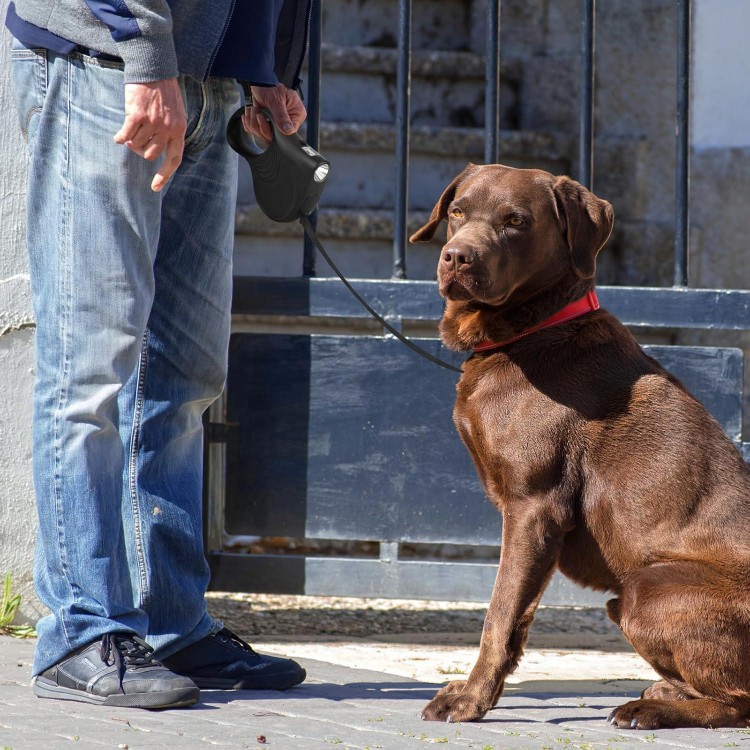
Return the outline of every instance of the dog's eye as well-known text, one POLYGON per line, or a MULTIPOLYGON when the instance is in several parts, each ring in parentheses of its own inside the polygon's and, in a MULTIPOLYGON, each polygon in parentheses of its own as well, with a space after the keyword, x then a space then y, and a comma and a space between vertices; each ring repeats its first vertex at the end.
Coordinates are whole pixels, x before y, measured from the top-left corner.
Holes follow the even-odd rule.
POLYGON ((456 218, 463 218, 464 214, 462 210, 459 208, 453 208, 450 212, 451 216, 455 217, 456 218))
POLYGON ((508 223, 512 226, 516 227, 520 226, 524 223, 523 219, 517 216, 514 216, 509 219, 508 223))

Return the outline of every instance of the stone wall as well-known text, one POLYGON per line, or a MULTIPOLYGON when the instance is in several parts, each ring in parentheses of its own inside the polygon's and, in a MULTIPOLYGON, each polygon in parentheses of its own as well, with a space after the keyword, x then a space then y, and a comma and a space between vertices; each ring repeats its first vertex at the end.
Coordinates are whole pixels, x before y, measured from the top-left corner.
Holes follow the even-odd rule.
MULTIPOLYGON (((26 168, 25 147, 16 119, 9 79, 10 40, 3 27, 0 39, 0 197, 0 341, 0 456, 0 577, 12 573, 15 590, 23 594, 22 613, 28 619, 35 619, 40 607, 33 593, 32 580, 32 557, 36 521, 31 470, 31 412, 34 363, 34 336, 24 235, 25 227, 24 209, 26 168)), ((0 17, 4 18, 8 0, 1 0, 0 17)))

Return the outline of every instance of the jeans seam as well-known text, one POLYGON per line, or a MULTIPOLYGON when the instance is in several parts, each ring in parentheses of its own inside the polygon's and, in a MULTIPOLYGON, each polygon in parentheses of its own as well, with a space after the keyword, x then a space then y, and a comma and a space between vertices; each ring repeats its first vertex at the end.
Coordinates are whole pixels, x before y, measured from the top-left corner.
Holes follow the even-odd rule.
POLYGON ((11 60, 32 60, 41 56, 43 50, 35 49, 13 49, 10 54, 11 60))
MULTIPOLYGON (((60 337, 61 343, 59 388, 57 405, 54 417, 54 439, 55 459, 54 488, 58 549, 61 568, 65 580, 70 590, 71 599, 75 599, 75 587, 69 576, 69 569, 66 551, 67 547, 64 520, 64 511, 60 484, 62 471, 62 449, 61 426, 64 410, 68 402, 70 378, 70 300, 72 268, 72 240, 70 228, 70 167, 69 152, 71 99, 72 89, 70 65, 65 67, 66 75, 66 98, 65 129, 62 178, 61 247, 62 260, 58 290, 60 301, 60 337)), ((67 647, 71 647, 71 641, 65 621, 65 611, 62 610, 60 619, 67 647)))
POLYGON ((34 116, 42 112, 42 107, 31 107, 28 111, 22 124, 21 125, 22 134, 27 141, 28 139, 31 122, 34 116))
MULTIPOLYGON (((46 98, 49 86, 49 59, 45 50, 44 54, 40 55, 40 63, 37 69, 40 80, 40 91, 42 96, 41 101, 43 102, 46 98)), ((40 114, 43 109, 43 105, 40 105, 39 110, 40 114)), ((29 117, 29 124, 30 126, 31 117, 29 117)))
MULTIPOLYGON (((38 87, 39 101, 43 102, 46 96, 48 85, 48 62, 45 50, 39 52, 31 53, 30 57, 16 57, 15 59, 19 60, 26 59, 34 61, 34 76, 38 87)), ((23 121, 20 125, 22 133, 27 142, 29 141, 30 127, 34 116, 42 113, 43 107, 41 103, 36 106, 32 106, 25 114, 23 121)))
POLYGON ((146 609, 150 595, 146 559, 143 542, 143 529, 141 521, 141 513, 140 500, 138 489, 138 467, 139 461, 141 428, 144 405, 144 392, 145 382, 148 366, 148 354, 149 332, 147 328, 143 335, 138 368, 131 433, 128 455, 128 489, 133 521, 134 544, 139 580, 139 608, 146 609))

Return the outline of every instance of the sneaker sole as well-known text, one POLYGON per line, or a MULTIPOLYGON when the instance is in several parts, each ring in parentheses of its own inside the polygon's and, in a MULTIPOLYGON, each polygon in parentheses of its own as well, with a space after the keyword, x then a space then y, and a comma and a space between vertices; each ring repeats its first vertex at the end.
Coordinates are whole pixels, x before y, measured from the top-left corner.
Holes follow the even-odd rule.
POLYGON ((149 693, 118 694, 107 696, 99 696, 72 688, 63 687, 37 676, 33 683, 33 692, 37 697, 61 700, 68 700, 93 704, 109 706, 140 708, 153 710, 191 706, 197 703, 200 697, 200 690, 196 688, 180 688, 172 690, 149 693))
POLYGON ((255 678, 247 678, 237 679, 197 677, 189 675, 191 680, 201 689, 227 690, 286 690, 303 682, 307 678, 305 669, 270 676, 266 675, 259 675, 255 678))

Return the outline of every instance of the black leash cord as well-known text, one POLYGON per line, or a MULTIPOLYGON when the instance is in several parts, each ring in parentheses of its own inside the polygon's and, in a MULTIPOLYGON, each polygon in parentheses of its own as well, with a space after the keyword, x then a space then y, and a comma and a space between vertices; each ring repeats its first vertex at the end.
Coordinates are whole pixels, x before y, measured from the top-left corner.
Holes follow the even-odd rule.
POLYGON ((436 357, 417 345, 406 337, 374 310, 351 285, 337 267, 320 242, 307 216, 300 216, 299 221, 308 237, 334 272, 352 294, 369 313, 387 330, 396 338, 413 351, 424 358, 444 368, 462 374, 462 369, 454 366, 436 357))

